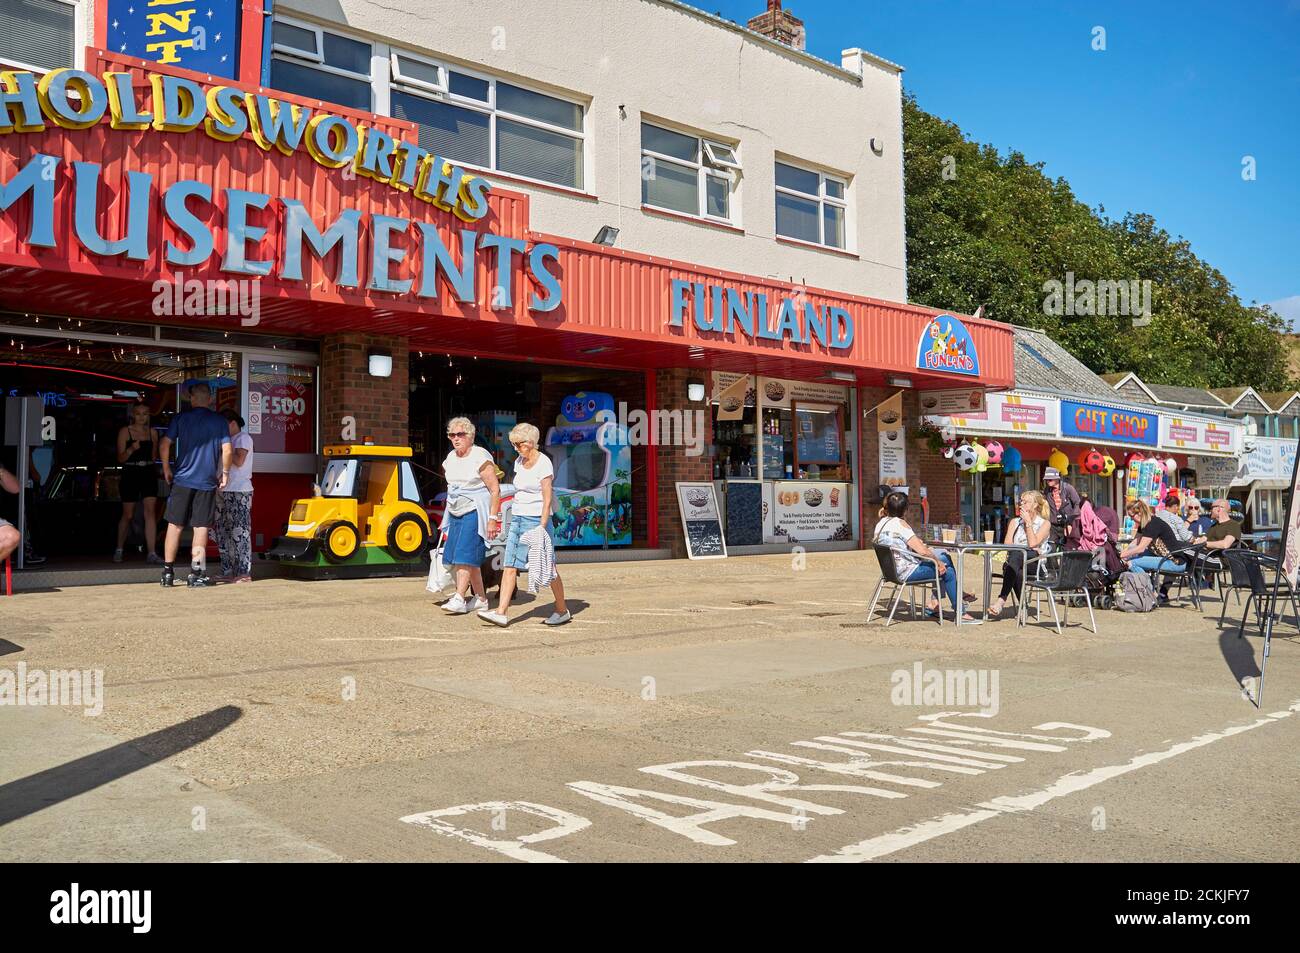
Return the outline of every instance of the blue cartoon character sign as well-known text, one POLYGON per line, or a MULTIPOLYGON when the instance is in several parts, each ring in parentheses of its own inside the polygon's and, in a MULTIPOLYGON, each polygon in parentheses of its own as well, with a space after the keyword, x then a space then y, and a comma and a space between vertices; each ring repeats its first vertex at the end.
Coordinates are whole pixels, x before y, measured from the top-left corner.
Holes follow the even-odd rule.
POLYGON ((961 320, 952 315, 942 314, 930 320, 922 334, 918 346, 916 367, 921 370, 976 376, 980 374, 979 358, 973 338, 961 320))
POLYGON ((578 392, 562 399, 555 426, 546 434, 546 450, 554 465, 555 502, 552 518, 552 537, 556 547, 630 545, 632 513, 631 480, 631 452, 626 433, 618 424, 613 397, 601 392, 578 392))

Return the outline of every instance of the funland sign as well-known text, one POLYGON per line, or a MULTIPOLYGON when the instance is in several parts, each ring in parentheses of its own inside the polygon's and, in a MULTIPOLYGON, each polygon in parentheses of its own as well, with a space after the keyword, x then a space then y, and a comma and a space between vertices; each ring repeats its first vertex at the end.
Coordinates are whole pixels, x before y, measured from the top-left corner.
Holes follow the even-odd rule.
POLYGON ((927 323, 918 344, 916 367, 921 370, 934 371, 972 376, 980 376, 979 357, 973 338, 963 323, 953 315, 943 314, 935 317, 927 323))
MULTIPOLYGON (((304 245, 319 261, 338 248, 332 281, 340 288, 437 298, 441 280, 459 302, 474 302, 477 256, 486 253, 495 270, 491 307, 513 307, 512 273, 518 255, 533 286, 528 308, 545 313, 561 306, 562 291, 557 271, 558 248, 465 227, 448 244, 434 223, 343 207, 323 226, 299 199, 228 187, 215 194, 211 184, 186 178, 156 189, 154 172, 126 171, 125 225, 119 238, 101 235, 100 193, 106 186, 101 163, 74 160, 68 174, 62 156, 36 151, 0 187, 0 213, 13 209, 25 197, 31 198, 24 240, 30 248, 57 248, 55 222, 69 216, 79 245, 95 255, 122 260, 148 261, 159 249, 161 236, 150 228, 152 202, 160 201, 162 216, 181 242, 162 241, 164 260, 172 267, 201 267, 219 253, 219 268, 226 273, 302 282, 304 245), (406 259, 412 235, 420 242, 419 283, 406 259), (71 177, 72 210, 56 209, 56 198, 67 202, 59 181, 71 177), (210 226, 214 211, 223 212, 224 235, 210 226)), ((37 80, 30 72, 0 72, 0 137, 43 132, 51 125, 68 130, 88 129, 106 119, 112 129, 166 133, 203 133, 223 143, 250 137, 262 151, 290 156, 304 151, 320 166, 375 180, 474 226, 489 212, 490 184, 416 145, 341 117, 225 85, 206 88, 191 80, 167 74, 149 73, 150 93, 143 90, 130 72, 105 72, 102 78, 82 70, 58 69, 37 80)))

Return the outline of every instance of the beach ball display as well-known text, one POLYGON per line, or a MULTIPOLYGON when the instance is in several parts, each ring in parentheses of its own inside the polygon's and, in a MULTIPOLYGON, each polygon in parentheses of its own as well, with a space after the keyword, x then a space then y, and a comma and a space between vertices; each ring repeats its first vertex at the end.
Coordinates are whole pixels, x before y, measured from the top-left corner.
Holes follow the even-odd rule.
POLYGON ((955 427, 951 425, 947 425, 941 428, 940 433, 941 439, 947 443, 952 443, 956 441, 957 436, 957 432, 955 427))
POLYGON ((1022 468, 1022 457, 1020 452, 1012 446, 1008 446, 1003 449, 1001 456, 1001 461, 1005 474, 1011 474, 1019 473, 1022 468))
POLYGON ((1108 477, 1112 475, 1117 465, 1115 460, 1109 455, 1103 455, 1104 466, 1099 474, 1104 477, 1108 477))
POLYGON ((972 469, 978 460, 978 455, 976 450, 970 443, 963 443, 954 449, 953 460, 960 470, 965 471, 972 469))
POLYGON ((987 442, 986 447, 988 458, 988 462, 989 466, 1001 464, 1004 451, 1004 446, 998 441, 994 440, 987 442))
POLYGON ((1081 452, 1077 460, 1078 466, 1080 471, 1087 474, 1100 474, 1104 468, 1105 462, 1105 456, 1094 448, 1081 452))
POLYGON ((1125 461, 1126 467, 1134 464, 1143 462, 1145 458, 1143 454, 1136 451, 1130 454, 1129 454, 1125 461))
POLYGON ((1177 482, 1178 465, 1177 460, 1170 455, 1164 462, 1167 482, 1172 484, 1177 482))
POLYGON ((976 461, 971 470, 978 473, 984 472, 988 469, 989 461, 989 454, 987 448, 978 442, 972 444, 977 456, 976 461))
POLYGON ((1063 478, 1068 473, 1070 462, 1068 457, 1059 449, 1054 447, 1052 452, 1047 461, 1049 467, 1054 468, 1060 472, 1063 478))
POLYGON ((942 452, 943 458, 952 460, 956 449, 956 445, 950 442, 944 446, 942 452))

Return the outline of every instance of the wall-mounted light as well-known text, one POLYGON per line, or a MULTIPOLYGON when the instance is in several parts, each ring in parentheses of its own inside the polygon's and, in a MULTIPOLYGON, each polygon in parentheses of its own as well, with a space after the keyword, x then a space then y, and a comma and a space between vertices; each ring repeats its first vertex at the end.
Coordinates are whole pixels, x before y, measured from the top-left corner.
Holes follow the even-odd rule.
POLYGON ((900 376, 892 376, 887 378, 887 385, 899 388, 909 388, 913 387, 913 382, 911 378, 900 376))
POLYGON ((830 371, 825 375, 826 379, 849 383, 856 383, 856 376, 854 373, 845 371, 830 371))
POLYGON ((704 400, 705 394, 705 385, 701 382, 692 381, 688 382, 687 389, 688 400, 692 402, 700 402, 704 400))
POLYGON ((370 376, 380 378, 388 378, 392 376, 393 361, 391 353, 384 350, 373 349, 368 352, 368 371, 370 376))
POLYGON ((615 243, 619 234, 619 228, 605 225, 600 228, 594 240, 595 244, 608 247, 612 247, 615 243))

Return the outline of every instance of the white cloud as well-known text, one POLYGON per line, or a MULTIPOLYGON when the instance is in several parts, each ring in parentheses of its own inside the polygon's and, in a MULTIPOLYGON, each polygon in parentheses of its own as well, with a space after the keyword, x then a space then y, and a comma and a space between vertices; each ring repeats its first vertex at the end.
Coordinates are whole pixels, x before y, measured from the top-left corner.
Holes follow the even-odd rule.
POLYGON ((1300 331, 1300 295, 1295 295, 1268 303, 1269 307, 1283 318, 1293 330, 1300 331))

